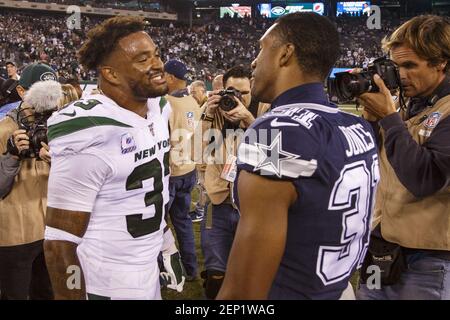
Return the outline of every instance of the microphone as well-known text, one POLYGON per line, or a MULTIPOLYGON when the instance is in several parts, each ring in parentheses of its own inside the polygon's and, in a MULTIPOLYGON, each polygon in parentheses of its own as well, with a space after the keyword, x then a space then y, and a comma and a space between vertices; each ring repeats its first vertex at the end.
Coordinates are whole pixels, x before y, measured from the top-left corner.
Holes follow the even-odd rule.
POLYGON ((36 113, 45 113, 49 111, 57 110, 59 106, 60 102, 63 97, 63 92, 60 83, 51 79, 46 81, 40 81, 35 83, 31 87, 26 93, 24 98, 24 102, 28 105, 34 108, 36 113))

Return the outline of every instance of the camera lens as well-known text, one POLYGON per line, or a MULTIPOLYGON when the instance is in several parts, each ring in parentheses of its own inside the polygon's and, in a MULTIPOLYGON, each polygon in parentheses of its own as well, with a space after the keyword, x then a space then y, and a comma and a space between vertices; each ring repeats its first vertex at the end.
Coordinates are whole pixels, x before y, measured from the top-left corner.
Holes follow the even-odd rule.
POLYGON ((345 73, 340 75, 336 82, 336 89, 338 94, 339 100, 348 101, 346 100, 351 100, 354 98, 355 94, 354 93, 356 89, 357 91, 357 83, 354 78, 355 78, 354 75, 353 75, 349 73, 345 73))
POLYGON ((237 104, 233 97, 233 96, 228 95, 224 95, 220 100, 219 103, 219 107, 223 110, 227 112, 233 109, 237 106, 237 104))
POLYGON ((356 97, 368 92, 377 92, 380 90, 373 80, 374 75, 377 74, 381 77, 389 89, 396 89, 400 87, 400 78, 398 69, 393 62, 385 58, 379 58, 369 65, 365 71, 356 74, 345 72, 340 72, 335 74, 335 78, 330 78, 328 81, 328 91, 330 98, 333 101, 337 100, 339 103, 343 103, 351 101, 356 97))

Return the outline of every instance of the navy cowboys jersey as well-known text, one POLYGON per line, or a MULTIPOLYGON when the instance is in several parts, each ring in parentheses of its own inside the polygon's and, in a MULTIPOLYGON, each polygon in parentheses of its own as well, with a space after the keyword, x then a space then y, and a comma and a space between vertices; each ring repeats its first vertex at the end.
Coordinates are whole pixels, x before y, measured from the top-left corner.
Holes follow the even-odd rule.
POLYGON ((371 126, 362 118, 339 111, 337 107, 310 103, 298 103, 277 107, 256 121, 247 132, 238 152, 238 173, 243 170, 271 179, 291 181, 294 185, 298 194, 296 202, 289 208, 287 238, 285 250, 269 295, 269 299, 339 299, 354 271, 361 266, 368 247, 369 232, 374 199, 374 194, 379 177, 377 151, 371 126))

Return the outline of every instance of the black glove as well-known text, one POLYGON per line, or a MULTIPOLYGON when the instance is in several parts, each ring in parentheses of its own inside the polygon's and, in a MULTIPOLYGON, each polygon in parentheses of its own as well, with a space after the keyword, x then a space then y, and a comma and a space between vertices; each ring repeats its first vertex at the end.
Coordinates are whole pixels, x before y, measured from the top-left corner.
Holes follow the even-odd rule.
POLYGON ((19 156, 19 151, 16 145, 15 144, 13 135, 12 137, 11 135, 7 141, 7 153, 8 153, 14 156, 19 156))

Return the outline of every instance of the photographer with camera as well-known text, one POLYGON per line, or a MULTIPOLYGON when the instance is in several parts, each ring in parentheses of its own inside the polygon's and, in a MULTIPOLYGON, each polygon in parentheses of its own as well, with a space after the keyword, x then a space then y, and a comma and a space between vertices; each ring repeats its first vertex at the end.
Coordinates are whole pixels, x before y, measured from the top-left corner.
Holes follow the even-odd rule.
POLYGON ((44 257, 43 248, 47 194, 47 184, 50 166, 50 159, 46 142, 46 120, 57 107, 62 97, 60 84, 55 81, 39 81, 44 77, 48 80, 57 78, 55 72, 47 66, 34 64, 31 68, 25 68, 21 78, 29 82, 21 82, 27 89, 24 100, 17 109, 13 109, 0 123, 0 256, 0 282, 2 299, 52 299, 53 296, 44 257))
POLYGON ((450 78, 450 24, 447 18, 427 15, 416 17, 406 22, 383 41, 383 49, 388 52, 394 64, 398 66, 401 92, 407 100, 406 109, 398 110, 386 81, 386 75, 380 74, 372 77, 380 92, 371 92, 357 95, 364 108, 363 116, 372 122, 375 132, 379 134, 379 156, 381 180, 377 192, 372 235, 361 276, 361 282, 358 299, 450 299, 450 278, 446 275, 450 270, 450 78), (371 274, 366 268, 375 264, 381 269, 381 289, 371 289, 369 278, 371 274))
MULTIPOLYGON (((208 209, 210 201, 204 186, 205 180, 206 163, 202 162, 203 163, 197 165, 196 169, 197 171, 197 186, 199 196, 198 197, 198 202, 196 202, 194 210, 189 213, 193 222, 201 222, 205 215, 205 213, 208 209)), ((218 74, 220 75, 216 75, 212 81, 212 91, 223 90, 223 74, 218 74)), ((201 105, 202 111, 207 102, 208 96, 205 90, 205 99, 201 105)), ((192 89, 195 82, 190 85, 192 89)))
MULTIPOLYGON (((231 193, 233 186, 237 148, 239 137, 234 134, 226 134, 231 130, 235 132, 240 129, 247 129, 255 120, 248 108, 251 99, 249 71, 239 65, 228 70, 223 77, 223 83, 225 90, 217 90, 212 92, 207 101, 205 110, 202 116, 202 129, 204 133, 212 129, 222 133, 214 136, 214 141, 212 145, 216 145, 212 158, 213 162, 207 162, 205 174, 205 188, 212 204, 212 215, 205 213, 201 226, 201 240, 202 248, 205 259, 205 270, 201 276, 205 280, 204 284, 206 297, 211 300, 215 298, 221 286, 225 273, 227 262, 239 219, 239 213, 232 201, 231 193)), ((207 151, 208 140, 203 145, 203 149, 207 151)))

